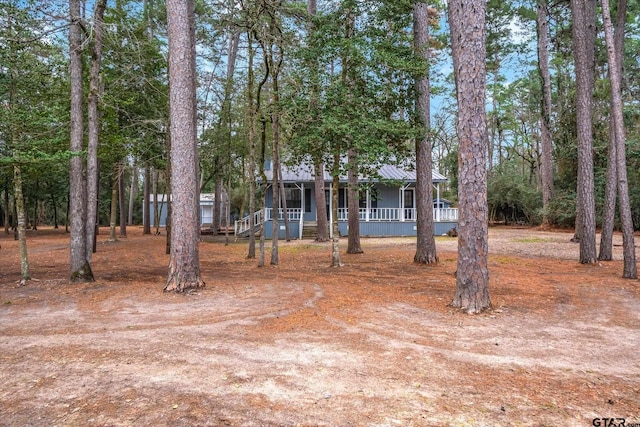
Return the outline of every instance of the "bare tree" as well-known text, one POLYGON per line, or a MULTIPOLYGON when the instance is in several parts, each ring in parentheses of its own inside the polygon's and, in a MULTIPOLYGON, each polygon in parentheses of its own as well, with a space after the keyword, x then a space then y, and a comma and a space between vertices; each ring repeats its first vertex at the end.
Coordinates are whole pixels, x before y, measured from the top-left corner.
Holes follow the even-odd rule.
POLYGON ((622 56, 616 50, 616 45, 614 41, 613 26, 611 21, 609 0, 602 0, 602 10, 609 67, 609 78, 611 86, 611 125, 614 129, 615 138, 609 142, 616 145, 616 164, 619 201, 623 235, 624 266, 623 277, 637 279, 637 271, 634 238, 634 231, 628 190, 624 124, 623 115, 623 107, 621 91, 621 67, 618 63, 622 56))
POLYGON ((340 260, 339 243, 338 213, 339 197, 339 172, 340 153, 338 148, 336 148, 333 155, 332 187, 331 188, 332 214, 332 219, 331 223, 332 231, 332 260, 331 267, 340 267, 343 265, 340 260))
MULTIPOLYGON (((359 193, 358 184, 359 168, 357 154, 357 150, 354 144, 354 137, 348 133, 345 137, 345 144, 347 147, 347 194, 348 238, 347 253, 354 254, 358 254, 363 253, 360 242, 359 203, 359 193)), ((353 89, 355 80, 353 75, 355 66, 354 59, 345 53, 342 59, 343 63, 342 74, 342 82, 346 90, 347 103, 352 104, 354 96, 353 89)), ((349 40, 354 38, 355 34, 355 13, 352 6, 346 8, 345 31, 345 37, 349 40)))
POLYGON ((70 78, 70 150, 73 155, 70 161, 70 220, 71 224, 70 251, 71 282, 88 282, 95 280, 87 257, 86 222, 87 218, 86 189, 82 156, 83 146, 83 110, 82 47, 82 27, 80 11, 81 7, 80 0, 69 0, 70 19, 69 34, 70 78))
POLYGON ((279 263, 278 236, 279 227, 277 219, 278 217, 279 207, 282 207, 287 240, 289 239, 286 206, 286 197, 284 194, 284 188, 282 184, 282 172, 280 160, 280 134, 281 130, 280 117, 280 100, 279 77, 283 61, 284 53, 281 45, 282 41, 280 37, 283 32, 276 20, 276 16, 277 10, 270 10, 269 33, 269 40, 266 46, 266 51, 270 76, 272 85, 270 95, 270 112, 272 136, 273 175, 272 184, 273 199, 272 236, 272 247, 270 265, 276 265, 279 263))
POLYGON ((114 167, 112 180, 111 191, 110 216, 110 226, 109 241, 113 242, 117 241, 116 230, 117 225, 118 199, 118 186, 119 178, 118 178, 120 169, 118 163, 114 167))
POLYGON ((132 174, 129 189, 129 200, 127 212, 127 225, 133 225, 133 213, 135 205, 135 198, 137 190, 138 184, 138 166, 134 163, 131 169, 132 174))
POLYGON ((125 180, 125 161, 124 159, 119 163, 118 186, 118 194, 120 237, 126 238, 126 229, 127 221, 126 206, 125 187, 126 189, 125 180))
POLYGON ((433 185, 432 164, 432 154, 430 133, 430 109, 429 46, 429 6, 424 3, 415 3, 413 7, 414 35, 414 48, 418 57, 423 60, 425 69, 421 74, 416 77, 417 109, 417 116, 423 127, 423 136, 416 140, 416 212, 417 244, 414 262, 430 264, 438 262, 436 247, 433 214, 433 200, 432 189, 433 185))
POLYGON ((324 169, 324 164, 320 161, 316 161, 314 164, 314 185, 316 208, 317 234, 316 241, 321 242, 325 242, 329 240, 329 233, 325 194, 324 169))
POLYGON ((98 154, 100 121, 98 105, 102 92, 102 86, 100 82, 100 71, 102 56, 104 21, 103 19, 108 0, 100 0, 95 3, 94 20, 94 39, 91 54, 90 80, 89 85, 87 125, 88 131, 87 162, 87 206, 86 235, 86 257, 90 263, 95 246, 98 215, 98 180, 99 176, 98 163, 98 154))
POLYGON ((573 21, 573 45, 576 76, 576 113, 578 156, 577 196, 576 211, 576 238, 580 243, 580 262, 585 264, 597 262, 594 181, 592 118, 592 101, 594 82, 594 65, 596 26, 596 0, 571 0, 571 6, 573 21))
POLYGON ((21 279, 19 283, 20 286, 25 285, 27 281, 31 280, 30 268, 29 267, 27 246, 26 231, 26 226, 25 211, 23 195, 23 187, 21 169, 21 167, 17 162, 14 166, 14 188, 15 202, 17 217, 17 232, 19 244, 21 272, 21 279))
POLYGON ((348 168, 347 172, 348 180, 348 194, 347 198, 348 210, 348 221, 349 227, 347 253, 352 254, 359 254, 363 253, 360 241, 359 216, 359 195, 358 172, 357 152, 355 148, 351 147, 348 151, 348 168))
MULTIPOLYGON (((143 234, 147 235, 151 233, 151 228, 150 224, 151 216, 150 207, 151 185, 151 168, 149 165, 145 165, 144 172, 144 190, 143 213, 143 234)), ((158 202, 154 201, 154 206, 158 202)))
MULTIPOLYGON (((317 227, 316 241, 325 242, 329 240, 329 233, 325 194, 324 169, 324 164, 319 153, 313 153, 314 174, 314 187, 316 207, 316 229, 317 227)), ((318 95, 320 90, 317 75, 318 67, 316 62, 311 62, 310 64, 312 83, 309 105, 310 113, 316 114, 318 106, 318 95)), ((316 0, 309 0, 307 3, 307 12, 311 18, 308 25, 308 34, 310 35, 314 32, 315 24, 313 20, 317 13, 317 5, 316 0)))
POLYGON ((256 101, 254 95, 255 74, 253 69, 253 65, 255 53, 253 46, 253 40, 252 31, 247 32, 248 45, 247 49, 248 53, 247 82, 247 101, 249 124, 248 134, 249 152, 248 166, 249 184, 249 245, 247 258, 251 259, 255 259, 255 225, 254 215, 256 208, 256 167, 257 111, 256 101))
POLYGON ((549 225, 549 209, 553 194, 553 151, 550 124, 552 107, 551 90, 551 80, 549 68, 549 56, 548 52, 549 36, 548 6, 546 0, 538 0, 537 7, 538 56, 538 68, 542 83, 542 103, 540 123, 541 129, 541 176, 543 199, 543 224, 549 225))
POLYGON ((487 155, 488 139, 486 125, 485 95, 486 85, 486 35, 485 24, 486 2, 482 0, 449 0, 449 21, 452 44, 452 51, 458 108, 457 131, 459 142, 459 228, 456 291, 451 305, 461 309, 468 313, 477 313, 490 307, 489 291, 488 256, 487 155))
POLYGON ((171 150, 171 184, 172 192, 171 203, 172 207, 171 224, 172 234, 168 278, 164 290, 179 292, 194 288, 199 288, 205 285, 200 276, 199 255, 199 224, 198 209, 199 205, 198 160, 196 130, 195 32, 194 13, 194 0, 167 0, 167 9, 169 52, 170 120, 171 150))
MULTIPOLYGON (((613 232, 615 219, 617 192, 617 146, 614 125, 609 125, 609 137, 607 167, 607 173, 601 237, 598 259, 602 261, 610 261, 613 257, 613 232)), ((624 44, 624 39, 627 9, 627 0, 620 0, 618 3, 618 9, 614 33, 614 41, 618 72, 622 75, 622 56, 624 44)), ((615 107, 611 104, 611 111, 615 107)))

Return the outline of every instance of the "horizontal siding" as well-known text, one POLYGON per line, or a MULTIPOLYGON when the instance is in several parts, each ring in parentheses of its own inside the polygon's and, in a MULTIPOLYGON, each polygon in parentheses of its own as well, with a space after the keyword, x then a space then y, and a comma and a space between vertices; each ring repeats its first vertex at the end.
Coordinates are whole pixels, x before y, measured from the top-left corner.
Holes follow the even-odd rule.
MULTIPOLYGON (((386 237, 415 236, 417 235, 415 222, 360 222, 360 231, 361 237, 386 237)), ((438 222, 434 224, 435 236, 443 235, 453 228, 458 226, 456 222, 438 222)), ((291 239, 297 239, 299 235, 299 223, 289 223, 291 239)), ((265 236, 268 240, 272 238, 272 224, 269 220, 265 225, 265 236)), ((339 223, 339 231, 341 236, 347 236, 348 230, 346 221, 339 223)), ((279 238, 285 239, 284 223, 279 224, 279 238)))
MULTIPOLYGON (((298 239, 299 235, 300 227, 298 222, 294 223, 289 223, 289 234, 292 239, 298 239)), ((272 221, 266 221, 265 224, 265 238, 271 239, 273 234, 272 231, 273 228, 272 221)), ((286 239, 286 231, 284 223, 281 222, 277 224, 279 228, 278 235, 278 239, 286 239)))

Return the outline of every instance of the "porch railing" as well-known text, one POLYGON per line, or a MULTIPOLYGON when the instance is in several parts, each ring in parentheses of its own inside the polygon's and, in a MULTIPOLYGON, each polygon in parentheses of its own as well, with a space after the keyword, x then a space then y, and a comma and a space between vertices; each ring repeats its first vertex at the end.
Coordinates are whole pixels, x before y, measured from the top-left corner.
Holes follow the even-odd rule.
MULTIPOLYGON (((416 221, 417 215, 415 208, 373 208, 369 209, 363 208, 359 208, 359 220, 366 222, 387 222, 408 221, 406 222, 416 221)), ((434 222, 449 222, 458 220, 458 208, 434 208, 433 213, 434 222)), ((338 211, 338 221, 348 221, 348 209, 341 207, 338 211)))
MULTIPOLYGON (((300 221, 302 214, 302 209, 298 208, 288 208, 287 211, 287 219, 292 222, 296 221, 300 221)), ((273 208, 266 208, 266 221, 272 220, 273 216, 273 208)), ((277 220, 280 221, 284 221, 284 209, 278 209, 278 213, 277 220)))
POLYGON ((458 221, 458 208, 435 208, 434 211, 434 221, 439 222, 449 222, 458 221))
MULTIPOLYGON (((250 214, 240 220, 235 221, 234 228, 235 235, 240 235, 246 232, 250 229, 250 214)), ((290 222, 302 222, 302 209, 298 208, 293 208, 291 209, 287 209, 287 217, 290 222)), ((263 220, 263 210, 254 212, 254 226, 257 227, 261 225, 263 220)), ((269 221, 273 219, 273 208, 266 208, 264 211, 264 220, 269 221)), ((284 210, 279 208, 277 215, 277 221, 284 221, 284 210)))
MULTIPOLYGON (((359 211, 359 220, 362 222, 416 222, 416 208, 370 208, 372 209, 361 208, 359 211)), ((433 213, 434 222, 454 222, 458 220, 458 208, 434 208, 433 213)), ((250 229, 250 215, 235 222, 235 231, 236 235, 242 234, 250 229)), ((288 221, 302 223, 303 217, 302 209, 287 209, 288 221)), ((348 209, 341 207, 338 211, 338 221, 348 221, 348 209)), ((255 226, 260 226, 262 219, 262 211, 258 211, 254 213, 254 222, 255 226)), ((267 222, 273 219, 273 208, 266 208, 264 217, 267 222)), ((278 221, 284 221, 284 216, 283 209, 278 209, 278 221)))
MULTIPOLYGON (((251 225, 250 221, 251 215, 248 215, 243 218, 235 221, 234 226, 234 232, 236 236, 237 236, 251 229, 250 225, 251 225)), ((253 221, 254 226, 259 226, 262 221, 262 211, 256 211, 253 215, 254 220, 253 221)))

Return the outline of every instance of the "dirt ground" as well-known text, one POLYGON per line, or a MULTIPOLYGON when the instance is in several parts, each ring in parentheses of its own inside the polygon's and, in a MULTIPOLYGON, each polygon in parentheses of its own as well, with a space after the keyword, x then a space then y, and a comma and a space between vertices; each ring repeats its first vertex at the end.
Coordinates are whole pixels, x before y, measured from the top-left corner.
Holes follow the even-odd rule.
POLYGON ((204 236, 200 254, 205 289, 188 295, 163 294, 169 258, 164 254, 165 236, 143 236, 140 228, 128 227, 128 238, 107 243, 108 231, 102 229, 93 263, 96 283, 68 285, 69 236, 52 228, 29 232, 28 246, 33 280, 23 287, 15 287, 19 279, 18 247, 12 236, 0 235, 0 426, 585 426, 598 425, 594 418, 623 417, 628 425, 640 422, 640 282, 622 279, 621 248, 616 246, 616 260, 598 265, 579 265, 577 244, 570 243, 571 233, 507 228, 490 228, 490 294, 494 310, 470 317, 447 306, 455 292, 456 238, 438 237, 439 266, 414 265, 415 238, 362 239, 363 255, 347 255, 342 241, 342 269, 330 268, 331 246, 310 241, 280 242, 280 266, 256 267, 256 261, 246 259, 247 241, 223 243, 204 236))

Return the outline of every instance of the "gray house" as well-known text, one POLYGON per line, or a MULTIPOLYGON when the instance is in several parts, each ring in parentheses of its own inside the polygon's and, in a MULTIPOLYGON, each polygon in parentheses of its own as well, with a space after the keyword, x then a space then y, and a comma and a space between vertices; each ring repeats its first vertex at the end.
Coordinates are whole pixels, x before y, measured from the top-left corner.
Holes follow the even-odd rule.
MULTIPOLYGON (((391 165, 385 165, 378 170, 375 177, 360 176, 362 187, 359 212, 361 236, 416 236, 416 171, 407 170, 391 165)), ((316 206, 313 168, 304 165, 292 168, 283 166, 282 179, 285 189, 288 221, 290 236, 297 238, 303 238, 307 231, 316 227, 316 206)), ((445 176, 433 171, 435 235, 446 234, 452 227, 457 227, 458 209, 450 207, 450 202, 440 198, 440 186, 448 181, 445 176)), ((340 177, 338 216, 338 227, 341 235, 348 235, 347 182, 347 176, 340 177)), ((265 221, 265 237, 271 238, 274 213, 272 191, 270 185, 267 190, 267 206, 265 210, 254 213, 254 224, 265 221)), ((333 213, 331 196, 332 178, 328 172, 324 170, 325 194, 325 208, 331 222, 333 213)), ((235 222, 235 235, 249 235, 249 216, 235 222)), ((284 211, 279 207, 277 214, 279 237, 285 237, 284 211)), ((272 171, 269 167, 266 173, 269 183, 272 177, 272 171)))

